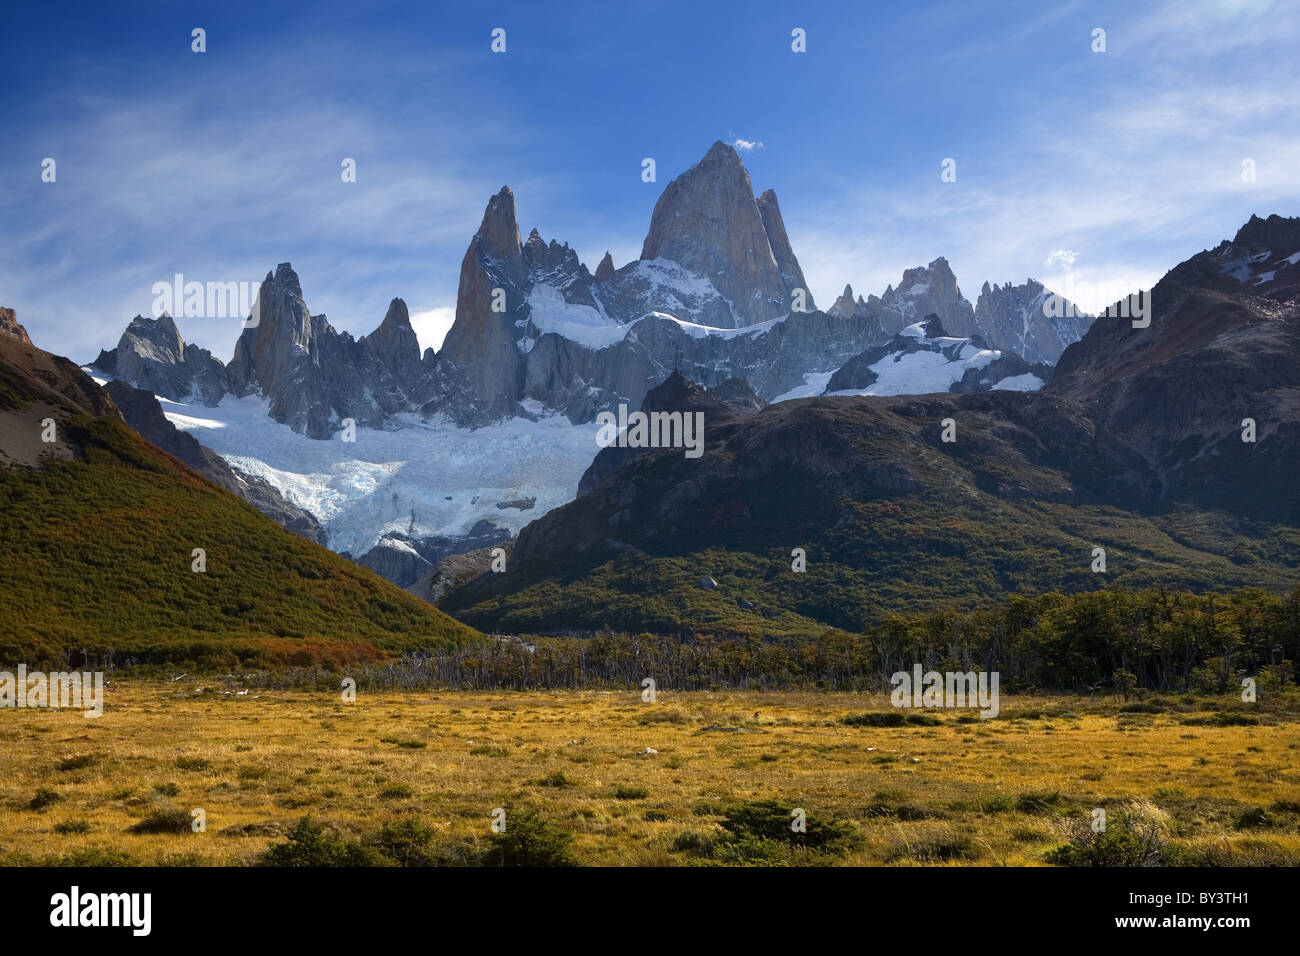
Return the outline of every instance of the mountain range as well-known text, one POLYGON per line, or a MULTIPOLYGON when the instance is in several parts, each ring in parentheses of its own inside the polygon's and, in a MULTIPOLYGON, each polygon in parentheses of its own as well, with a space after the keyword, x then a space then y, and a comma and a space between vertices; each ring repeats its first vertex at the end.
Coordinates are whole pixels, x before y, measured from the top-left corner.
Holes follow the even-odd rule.
POLYGON ((1143 326, 1116 305, 1064 351, 1049 384, 1039 391, 800 399, 753 409, 715 410, 727 400, 677 376, 647 397, 647 407, 703 410, 709 418, 705 454, 692 460, 673 449, 605 450, 594 462, 575 501, 538 518, 518 535, 506 573, 463 573, 441 596, 442 606, 478 626, 537 633, 623 629, 659 632, 816 633, 829 626, 855 630, 887 621, 892 614, 977 606, 1014 595, 1095 589, 1112 583, 1208 589, 1249 586, 1294 587, 1300 562, 1300 498, 1295 489, 1300 444, 1300 219, 1252 218, 1235 236, 1173 268, 1150 292, 1151 320, 1143 326))
MULTIPOLYGON (((533 501, 532 518, 571 499, 596 445, 568 440, 559 466, 554 452, 513 445, 511 474, 481 485, 409 464, 390 469, 377 483, 341 479, 389 462, 350 457, 338 440, 348 419, 364 431, 357 447, 384 444, 375 435, 446 423, 436 438, 458 443, 466 430, 518 430, 530 423, 560 421, 579 428, 623 404, 634 409, 675 370, 707 388, 742 379, 762 401, 775 402, 832 391, 880 394, 1041 388, 1064 348, 1081 337, 1091 320, 1065 301, 1057 318, 1042 307, 1050 293, 1039 282, 984 287, 974 306, 963 295, 945 258, 905 272, 898 286, 863 300, 848 289, 827 311, 817 309, 784 225, 775 191, 756 196, 738 152, 718 141, 699 162, 667 185, 655 206, 640 258, 617 268, 607 252, 593 274, 568 245, 544 240, 536 229, 522 240, 510 187, 492 196, 462 261, 455 320, 440 350, 420 350, 404 300, 395 297, 376 331, 357 339, 309 310, 297 272, 282 262, 261 283, 254 316, 238 337, 229 365, 183 340, 171 316, 133 318, 114 349, 102 351, 88 369, 98 380, 116 380, 156 394, 183 428, 191 428, 237 468, 276 487, 330 545, 408 586, 442 556, 511 537, 523 527, 523 509, 499 508, 497 502, 533 501), (248 454, 250 415, 233 420, 224 413, 246 401, 263 403, 262 415, 292 432, 328 444, 314 454, 269 442, 266 458, 248 454)), ((483 474, 500 470, 496 461, 484 461, 483 474)))

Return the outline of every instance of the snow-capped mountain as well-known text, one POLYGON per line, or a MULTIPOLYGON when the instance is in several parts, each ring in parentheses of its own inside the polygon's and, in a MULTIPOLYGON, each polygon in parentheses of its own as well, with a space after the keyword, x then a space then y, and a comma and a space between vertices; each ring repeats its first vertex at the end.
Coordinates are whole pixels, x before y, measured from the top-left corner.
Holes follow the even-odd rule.
POLYGON ((1040 388, 1051 378, 1051 367, 1044 364, 1032 365, 1013 352, 990 349, 980 336, 966 337, 949 336, 936 316, 905 327, 888 343, 867 350, 855 357, 830 376, 823 394, 838 395, 899 395, 947 392, 962 393, 998 389, 1032 392, 1040 388))
POLYGON ((1062 296, 1049 305, 1053 293, 1032 277, 1020 285, 995 286, 985 282, 975 306, 963 296, 947 260, 941 256, 925 266, 906 270, 898 287, 889 286, 883 295, 855 299, 850 285, 827 312, 840 318, 856 315, 875 315, 886 333, 893 334, 931 315, 937 316, 949 334, 961 337, 978 336, 993 349, 1012 352, 1032 363, 1055 364, 1066 347, 1081 338, 1093 320, 1062 296))
MULTIPOLYGON (((544 240, 536 228, 522 242, 513 192, 507 186, 492 197, 462 261, 455 320, 440 351, 420 351, 404 301, 395 297, 376 331, 356 339, 309 309, 299 277, 288 262, 268 273, 258 292, 255 321, 242 330, 229 365, 184 342, 170 317, 134 319, 115 348, 101 353, 92 370, 157 393, 171 419, 247 474, 262 478, 319 521, 327 543, 402 582, 445 553, 502 539, 536 516, 572 498, 580 476, 595 454, 595 415, 623 404, 635 408, 675 371, 709 390, 740 379, 764 402, 820 394, 835 376, 844 389, 884 392, 1034 387, 1044 379, 1013 353, 1032 346, 1035 362, 1054 361, 1052 338, 1023 331, 1054 320, 1021 314, 1014 330, 1001 305, 986 312, 964 298, 945 259, 906 271, 898 287, 856 302, 849 291, 827 312, 816 309, 771 189, 757 197, 737 151, 719 141, 697 164, 670 182, 656 205, 640 258, 617 268, 607 252, 593 274, 567 244, 544 240), (349 419, 356 429, 357 443, 341 441, 349 419), (923 333, 932 317, 943 335, 923 333)), ((1077 339, 1074 325, 1062 327, 1055 342, 1077 339)))

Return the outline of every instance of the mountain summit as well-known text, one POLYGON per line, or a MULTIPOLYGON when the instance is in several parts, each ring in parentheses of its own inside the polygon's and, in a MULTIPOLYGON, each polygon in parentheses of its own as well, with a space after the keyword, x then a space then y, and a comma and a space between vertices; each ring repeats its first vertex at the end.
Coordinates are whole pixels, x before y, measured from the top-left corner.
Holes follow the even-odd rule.
POLYGON ((708 280, 727 301, 731 328, 750 325, 790 313, 794 289, 803 289, 805 311, 815 308, 782 222, 775 194, 770 190, 756 201, 750 178, 736 150, 718 140, 698 163, 669 183, 656 204, 640 260, 667 259, 708 280))

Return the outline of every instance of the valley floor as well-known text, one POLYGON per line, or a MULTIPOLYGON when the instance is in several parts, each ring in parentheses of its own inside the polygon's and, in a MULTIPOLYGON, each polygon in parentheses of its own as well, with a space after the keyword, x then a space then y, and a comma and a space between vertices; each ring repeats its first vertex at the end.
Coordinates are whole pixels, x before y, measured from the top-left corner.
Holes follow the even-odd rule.
POLYGON ((642 703, 639 691, 494 693, 358 691, 356 703, 344 703, 337 691, 275 690, 188 679, 175 683, 114 680, 101 718, 48 710, 0 710, 0 863, 240 865, 254 862, 309 814, 351 844, 374 843, 383 825, 418 819, 433 862, 477 862, 494 843, 491 815, 499 807, 522 828, 535 812, 578 864, 677 865, 732 863, 1036 865, 1062 859, 1053 849, 1100 847, 1089 834, 1095 808, 1106 810, 1115 854, 1155 852, 1163 862, 1300 864, 1300 700, 1251 711, 1236 698, 1163 697, 1138 704, 1070 696, 1003 698, 1000 717, 983 720, 973 711, 901 711, 938 719, 935 725, 871 726, 897 716, 885 695, 660 691, 656 703, 642 703), (797 808, 806 812, 809 834, 836 834, 824 852, 790 847, 782 820, 797 808), (751 827, 764 811, 778 822, 766 836, 751 827), (201 807, 206 831, 193 833, 188 820, 201 807), (880 713, 848 725, 844 716, 880 713))

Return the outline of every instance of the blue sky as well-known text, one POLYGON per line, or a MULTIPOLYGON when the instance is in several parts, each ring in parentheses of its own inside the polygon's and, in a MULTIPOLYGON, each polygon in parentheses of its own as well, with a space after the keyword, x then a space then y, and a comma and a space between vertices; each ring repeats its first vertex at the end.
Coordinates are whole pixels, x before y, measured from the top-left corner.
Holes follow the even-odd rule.
MULTIPOLYGON (((1179 2, 719 4, 706 2, 532 3, 9 4, 0 13, 0 108, 6 149, 0 151, 0 304, 15 307, 37 344, 84 362, 115 343, 130 316, 151 311, 153 284, 180 272, 194 281, 257 281, 278 262, 293 262, 311 309, 359 336, 379 324, 393 295, 407 299, 424 345, 436 344, 454 306, 460 260, 490 195, 507 183, 515 190, 522 230, 569 242, 592 269, 607 248, 619 266, 637 256, 661 188, 719 139, 759 144, 742 152, 756 190, 776 189, 789 234, 819 306, 828 307, 847 281, 860 293, 880 292, 907 268, 946 255, 972 301, 984 280, 1020 282, 1032 274, 1094 309, 1127 289, 1147 287, 1176 262, 1231 235, 1251 213, 1300 215, 1299 4, 1282 0, 1183 0, 1179 2), (340 182, 342 158, 357 160, 357 183, 340 182), (193 27, 206 29, 207 53, 190 52, 193 27), (658 183, 641 182, 642 158, 657 162, 658 183), (807 30, 807 53, 790 51, 794 27, 807 30), (955 158, 957 181, 941 183, 940 163, 955 158), (489 50, 495 27, 506 29, 506 53, 489 50), (57 182, 40 181, 45 157, 57 162, 57 182), (1091 51, 1093 29, 1106 29, 1106 53, 1091 51), (1242 160, 1255 161, 1256 181, 1242 180, 1242 160)), ((179 321, 184 336, 228 360, 239 326, 237 319, 192 319, 179 321)))

